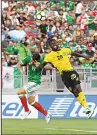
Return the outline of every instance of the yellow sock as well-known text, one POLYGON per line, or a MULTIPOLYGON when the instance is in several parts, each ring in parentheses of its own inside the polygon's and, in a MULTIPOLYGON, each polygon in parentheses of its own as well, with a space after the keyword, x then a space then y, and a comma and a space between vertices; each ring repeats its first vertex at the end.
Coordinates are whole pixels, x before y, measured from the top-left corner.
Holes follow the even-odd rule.
POLYGON ((80 92, 78 97, 77 98, 77 99, 79 102, 84 108, 88 107, 87 102, 85 96, 83 92, 80 92))

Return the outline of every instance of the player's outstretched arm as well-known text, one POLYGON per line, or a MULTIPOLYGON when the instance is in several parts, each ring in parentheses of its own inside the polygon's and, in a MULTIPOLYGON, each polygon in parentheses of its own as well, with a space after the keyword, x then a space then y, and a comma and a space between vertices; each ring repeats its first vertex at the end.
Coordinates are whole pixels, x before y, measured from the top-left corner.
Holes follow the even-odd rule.
POLYGON ((23 62, 18 62, 17 67, 22 74, 23 74, 22 63, 23 62))
POLYGON ((50 65, 46 64, 48 65, 44 66, 44 69, 47 70, 52 70, 56 68, 54 68, 50 65))
POLYGON ((41 69, 45 67, 44 66, 48 63, 44 61, 44 62, 41 63, 37 68, 37 69, 41 69))
POLYGON ((72 52, 71 55, 79 57, 84 57, 82 58, 88 59, 92 57, 86 56, 84 55, 76 52, 72 52))
POLYGON ((28 56, 27 55, 24 59, 17 64, 17 68, 19 69, 21 73, 25 75, 26 73, 27 72, 23 71, 22 66, 25 65, 26 65, 31 62, 32 58, 33 57, 28 56))

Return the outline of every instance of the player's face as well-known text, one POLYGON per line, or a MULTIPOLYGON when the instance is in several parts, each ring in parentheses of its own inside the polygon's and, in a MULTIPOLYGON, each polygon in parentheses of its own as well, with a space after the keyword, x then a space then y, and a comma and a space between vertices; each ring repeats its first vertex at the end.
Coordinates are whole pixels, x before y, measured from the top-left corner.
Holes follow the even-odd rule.
POLYGON ((59 49, 57 43, 56 42, 52 42, 52 44, 50 46, 53 51, 57 51, 59 49))

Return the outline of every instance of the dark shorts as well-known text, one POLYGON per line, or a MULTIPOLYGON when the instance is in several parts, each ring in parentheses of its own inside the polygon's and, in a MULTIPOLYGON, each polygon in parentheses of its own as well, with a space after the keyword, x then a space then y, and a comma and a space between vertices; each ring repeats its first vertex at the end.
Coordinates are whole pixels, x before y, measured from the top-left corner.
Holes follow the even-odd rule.
POLYGON ((68 89, 69 90, 72 92, 74 89, 76 85, 80 84, 79 74, 74 70, 70 71, 63 71, 62 75, 61 76, 63 82, 68 89))

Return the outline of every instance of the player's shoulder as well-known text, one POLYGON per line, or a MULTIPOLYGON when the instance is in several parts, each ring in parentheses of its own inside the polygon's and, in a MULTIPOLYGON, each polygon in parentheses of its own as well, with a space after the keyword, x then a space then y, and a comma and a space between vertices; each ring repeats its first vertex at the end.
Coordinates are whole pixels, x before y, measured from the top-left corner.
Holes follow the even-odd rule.
POLYGON ((34 57, 30 55, 29 55, 24 58, 32 59, 34 57))
POLYGON ((23 60, 25 60, 29 62, 31 61, 33 57, 29 55, 26 56, 26 58, 25 56, 23 60))
POLYGON ((53 51, 51 51, 51 52, 45 55, 45 57, 44 61, 51 61, 52 60, 54 55, 53 56, 53 51))
POLYGON ((67 54, 68 55, 72 53, 71 49, 69 48, 62 48, 61 50, 62 52, 67 54))
POLYGON ((61 50, 70 50, 70 48, 61 48, 61 50))
POLYGON ((72 50, 69 48, 61 48, 61 51, 67 51, 65 52, 70 51, 72 50))
POLYGON ((45 57, 49 57, 53 55, 54 54, 52 50, 51 52, 45 55, 45 57))

